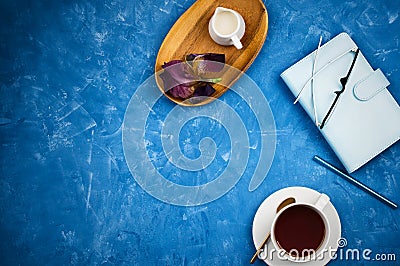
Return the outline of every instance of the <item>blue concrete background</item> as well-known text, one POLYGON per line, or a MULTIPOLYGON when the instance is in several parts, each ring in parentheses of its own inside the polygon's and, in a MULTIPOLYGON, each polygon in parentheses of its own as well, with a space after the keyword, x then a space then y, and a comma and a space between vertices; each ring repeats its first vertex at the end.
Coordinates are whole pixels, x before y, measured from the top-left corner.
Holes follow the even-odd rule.
MULTIPOLYGON (((163 38, 176 20, 194 1, 163 0, 113 1, 19 1, 1 0, 0 5, 0 221, 0 265, 246 265, 254 252, 251 233, 252 221, 259 204, 274 191, 289 186, 306 186, 328 194, 341 217, 342 235, 348 242, 347 248, 372 249, 372 254, 395 253, 398 262, 385 262, 394 265, 400 263, 400 212, 390 208, 313 162, 312 157, 317 154, 340 166, 339 161, 301 107, 293 104, 293 96, 279 77, 280 72, 316 48, 320 34, 325 42, 345 30, 357 43, 374 68, 381 68, 391 82, 389 90, 400 103, 400 2, 396 0, 320 1, 275 0, 265 2, 269 15, 269 31, 264 47, 247 73, 259 86, 268 100, 275 117, 277 133, 277 149, 271 169, 264 183, 254 193, 247 190, 250 177, 244 176, 232 190, 216 201, 196 207, 182 207, 170 205, 153 198, 137 185, 126 164, 122 148, 121 127, 128 102, 139 85, 153 73, 155 59, 163 38)), ((400 204, 400 143, 397 143, 352 175, 400 204)), ((380 262, 335 259, 330 265, 374 265, 380 262)), ((168 100, 162 100, 159 105, 174 106, 168 100)), ((233 97, 229 91, 222 99, 233 97)))

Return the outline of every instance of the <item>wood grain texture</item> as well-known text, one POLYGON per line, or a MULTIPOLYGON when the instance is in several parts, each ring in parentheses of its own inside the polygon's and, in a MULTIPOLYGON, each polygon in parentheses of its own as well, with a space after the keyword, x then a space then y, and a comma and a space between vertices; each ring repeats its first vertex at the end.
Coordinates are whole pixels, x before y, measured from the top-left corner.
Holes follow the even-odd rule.
MULTIPOLYGON (((225 54, 226 64, 236 69, 227 70, 222 74, 223 84, 214 84, 213 86, 216 90, 212 97, 199 103, 192 103, 175 98, 168 94, 164 95, 178 104, 187 106, 196 105, 204 105, 221 96, 250 66, 257 56, 263 45, 267 35, 268 27, 268 16, 267 11, 263 3, 259 0, 220 0, 214 1, 202 0, 198 0, 177 20, 165 38, 159 50, 155 66, 156 73, 162 69, 162 65, 166 62, 177 59, 184 59, 185 55, 193 53, 221 53, 225 54), (208 23, 218 6, 233 9, 240 13, 244 19, 246 24, 246 32, 241 40, 243 47, 240 51, 233 46, 222 46, 215 43, 211 38, 208 31, 208 23)), ((164 92, 161 79, 156 75, 157 85, 164 94, 164 92)))

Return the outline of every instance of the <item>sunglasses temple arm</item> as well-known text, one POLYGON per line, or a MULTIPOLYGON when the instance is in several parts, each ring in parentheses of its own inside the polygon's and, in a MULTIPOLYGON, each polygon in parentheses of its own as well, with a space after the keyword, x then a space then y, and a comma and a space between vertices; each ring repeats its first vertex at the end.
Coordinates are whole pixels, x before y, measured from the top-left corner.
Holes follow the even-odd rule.
MULTIPOLYGON (((317 111, 316 106, 315 89, 315 79, 313 79, 311 80, 312 92, 312 97, 314 113, 315 124, 317 127, 319 123, 318 122, 317 111)), ((320 36, 319 43, 317 49, 315 53, 315 58, 313 63, 312 76, 313 78, 315 74, 315 68, 317 63, 318 53, 320 49, 322 41, 322 36, 320 36)))
POLYGON ((353 47, 353 48, 346 50, 346 51, 335 58, 327 63, 312 76, 308 79, 301 89, 299 93, 297 95, 295 100, 293 104, 296 104, 299 100, 301 95, 307 84, 322 72, 325 68, 329 66, 336 61, 344 56, 351 51, 357 52, 356 51, 357 47, 353 47))
POLYGON ((324 118, 320 126, 320 130, 321 128, 322 130, 325 125, 327 121, 330 117, 332 113, 334 108, 336 105, 339 98, 341 94, 342 93, 337 93, 337 94, 328 112, 324 118))

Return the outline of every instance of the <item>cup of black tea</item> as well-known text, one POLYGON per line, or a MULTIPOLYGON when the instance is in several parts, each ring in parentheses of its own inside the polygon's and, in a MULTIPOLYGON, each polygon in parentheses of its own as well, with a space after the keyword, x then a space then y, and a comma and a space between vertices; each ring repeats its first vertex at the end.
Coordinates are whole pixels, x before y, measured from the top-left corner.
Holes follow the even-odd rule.
POLYGON ((276 250, 278 258, 298 262, 306 262, 312 260, 322 260, 324 256, 330 256, 326 253, 330 229, 328 221, 323 211, 329 202, 329 198, 326 194, 321 194, 317 201, 313 204, 299 202, 291 204, 279 211, 273 221, 271 231, 271 239, 276 250))

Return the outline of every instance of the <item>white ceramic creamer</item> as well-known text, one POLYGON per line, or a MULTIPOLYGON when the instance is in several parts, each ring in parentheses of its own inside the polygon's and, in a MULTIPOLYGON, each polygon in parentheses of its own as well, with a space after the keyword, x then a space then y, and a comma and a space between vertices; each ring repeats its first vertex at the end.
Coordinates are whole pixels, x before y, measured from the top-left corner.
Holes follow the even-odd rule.
POLYGON ((217 7, 209 23, 209 32, 212 39, 218 44, 227 46, 230 45, 234 45, 237 49, 241 49, 243 46, 240 40, 243 36, 245 32, 245 23, 243 18, 238 12, 231 9, 226 8, 222 7, 217 7))

